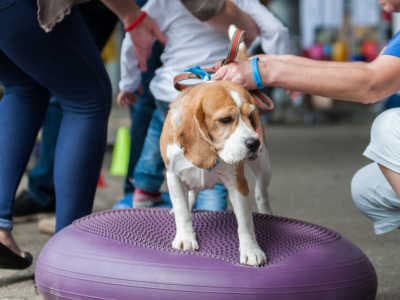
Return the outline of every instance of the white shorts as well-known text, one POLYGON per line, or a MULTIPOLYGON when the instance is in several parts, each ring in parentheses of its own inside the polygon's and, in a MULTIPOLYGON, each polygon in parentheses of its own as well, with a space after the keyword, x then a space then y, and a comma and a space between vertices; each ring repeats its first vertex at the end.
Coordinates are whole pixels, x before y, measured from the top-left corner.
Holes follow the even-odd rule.
POLYGON ((374 122, 371 129, 371 138, 370 143, 364 153, 366 157, 383 166, 395 172, 400 173, 400 108, 394 108, 396 109, 391 109, 384 112, 377 117, 374 122))
POLYGON ((371 141, 364 153, 366 157, 375 162, 359 170, 354 176, 352 182, 352 197, 357 207, 367 216, 373 221, 376 234, 383 234, 400 228, 400 199, 379 168, 378 164, 383 166, 395 172, 400 173, 400 108, 395 108, 384 112, 377 117, 374 122, 371 129, 371 141))

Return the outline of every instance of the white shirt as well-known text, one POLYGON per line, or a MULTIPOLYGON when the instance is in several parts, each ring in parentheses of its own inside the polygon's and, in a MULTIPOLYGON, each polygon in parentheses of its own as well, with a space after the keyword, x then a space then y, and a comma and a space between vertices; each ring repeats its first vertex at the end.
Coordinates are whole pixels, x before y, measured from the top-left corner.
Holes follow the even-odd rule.
MULTIPOLYGON (((150 83, 150 89, 155 99, 172 103, 179 93, 174 87, 173 78, 189 67, 198 65, 202 67, 213 66, 217 61, 226 57, 229 44, 228 34, 216 32, 210 25, 197 19, 183 6, 179 0, 149 0, 143 8, 156 22, 161 30, 165 35, 167 40, 164 51, 161 57, 162 66, 156 70, 155 76, 150 83)), ((288 31, 276 17, 271 13, 257 0, 232 0, 236 5, 251 16, 259 26, 261 47, 265 53, 272 53, 279 54, 288 52, 289 42, 288 31)), ((130 37, 126 35, 122 45, 121 54, 121 79, 119 85, 121 91, 136 91, 141 82, 141 75, 130 37)))

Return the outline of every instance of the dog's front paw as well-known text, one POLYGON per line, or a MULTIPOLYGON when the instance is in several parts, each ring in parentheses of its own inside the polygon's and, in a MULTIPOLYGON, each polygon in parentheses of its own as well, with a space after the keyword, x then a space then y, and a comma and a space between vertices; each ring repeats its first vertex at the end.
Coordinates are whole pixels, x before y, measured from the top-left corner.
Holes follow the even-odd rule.
POLYGON ((172 246, 174 249, 187 251, 191 251, 198 250, 199 246, 194 232, 183 232, 181 233, 177 233, 173 241, 172 246))
POLYGON ((266 255, 257 244, 248 244, 240 247, 240 263, 244 265, 255 266, 262 266, 266 264, 267 263, 267 259, 266 255))

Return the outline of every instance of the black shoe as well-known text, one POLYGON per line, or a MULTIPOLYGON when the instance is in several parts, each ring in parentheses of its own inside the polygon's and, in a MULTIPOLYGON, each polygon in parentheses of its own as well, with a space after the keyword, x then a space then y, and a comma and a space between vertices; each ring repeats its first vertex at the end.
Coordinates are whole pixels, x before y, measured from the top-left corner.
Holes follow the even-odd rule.
POLYGON ((35 202, 29 192, 25 190, 25 191, 21 192, 17 197, 14 204, 14 214, 12 214, 16 217, 21 217, 39 213, 51 213, 55 211, 55 201, 52 201, 52 204, 48 206, 43 206, 35 202))
POLYGON ((1 243, 0 244, 0 268, 7 269, 16 269, 20 270, 28 268, 32 263, 33 259, 32 256, 29 252, 25 252, 23 253, 23 257, 18 255, 15 253, 10 249, 1 243))

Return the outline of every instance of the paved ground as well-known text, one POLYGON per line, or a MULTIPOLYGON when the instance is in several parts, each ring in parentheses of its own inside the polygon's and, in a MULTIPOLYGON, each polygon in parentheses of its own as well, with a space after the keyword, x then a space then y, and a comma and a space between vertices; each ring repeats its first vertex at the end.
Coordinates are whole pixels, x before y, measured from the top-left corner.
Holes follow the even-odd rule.
MULTIPOLYGON (((370 223, 357 212, 350 198, 349 185, 352 174, 367 161, 361 157, 361 153, 368 141, 368 126, 334 126, 313 128, 289 127, 273 127, 268 129, 268 141, 270 145, 273 168, 273 178, 271 190, 272 198, 272 204, 277 214, 293 217, 324 225, 340 232, 365 251, 375 266, 379 277, 379 293, 378 300, 400 299, 400 261, 398 257, 400 241, 400 232, 396 232, 377 238, 372 232, 370 223)), ((8 272, 0 271, 0 299, 42 299, 35 292, 33 281, 33 268, 22 272, 8 272)), ((38 233, 35 222, 22 224, 17 224, 15 230, 16 237, 24 249, 30 249, 36 256, 48 237, 38 233)), ((98 192, 96 199, 96 209, 102 209, 109 208, 114 201, 121 195, 120 179, 112 178, 107 178, 109 187, 98 192)))

